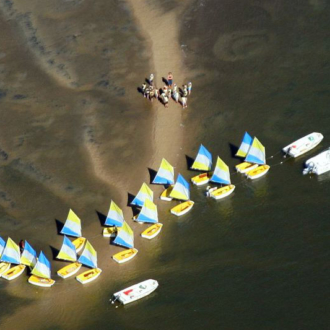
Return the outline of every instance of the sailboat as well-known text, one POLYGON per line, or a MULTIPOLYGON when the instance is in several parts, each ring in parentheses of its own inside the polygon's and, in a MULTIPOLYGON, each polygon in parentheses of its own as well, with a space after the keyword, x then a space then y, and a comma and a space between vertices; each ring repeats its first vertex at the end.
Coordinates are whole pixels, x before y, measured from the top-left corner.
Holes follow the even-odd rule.
POLYGON ((106 226, 110 226, 112 227, 107 227, 103 229, 103 236, 106 237, 113 237, 116 235, 117 229, 116 227, 120 227, 123 225, 124 219, 123 213, 121 209, 119 208, 115 202, 111 200, 109 211, 106 219, 105 224, 106 226))
POLYGON ((212 165, 212 155, 201 143, 198 153, 192 166, 191 165, 191 169, 193 169, 201 171, 208 171, 205 173, 203 173, 192 178, 191 179, 192 183, 199 186, 208 183, 211 176, 211 174, 207 172, 211 171, 212 165))
POLYGON ((163 158, 158 171, 152 183, 155 184, 162 184, 166 186, 168 186, 162 193, 160 197, 161 200, 169 201, 173 200, 169 197, 169 195, 173 188, 174 184, 174 169, 172 165, 167 161, 163 158))
MULTIPOLYGON (((9 269, 11 265, 10 263, 6 262, 1 262, 0 260, 0 278, 2 274, 3 273, 9 269)), ((0 237, 0 257, 1 257, 6 245, 5 241, 0 237)))
POLYGON ((157 207, 153 202, 148 199, 146 199, 143 206, 141 211, 138 215, 135 220, 142 223, 152 223, 153 225, 148 228, 144 231, 142 232, 141 236, 148 239, 151 239, 155 237, 159 234, 161 230, 163 225, 160 223, 158 223, 158 216, 157 207))
POLYGON ((68 237, 64 236, 62 246, 57 256, 57 259, 59 259, 67 261, 72 261, 72 263, 64 267, 57 271, 58 276, 65 278, 69 277, 73 275, 79 271, 82 265, 81 263, 77 262, 77 254, 75 246, 73 244, 68 237))
POLYGON ((134 206, 142 207, 145 200, 147 198, 153 201, 153 192, 148 186, 146 183, 143 183, 138 193, 131 203, 131 205, 136 205, 134 206))
POLYGON ((246 176, 251 179, 255 179, 259 178, 264 175, 269 171, 270 167, 269 165, 266 165, 265 147, 261 144, 259 140, 255 137, 247 155, 245 159, 246 161, 250 163, 257 164, 256 168, 246 172, 246 176))
POLYGON ((81 251, 86 241, 86 238, 82 237, 81 226, 81 221, 77 215, 70 209, 67 219, 64 226, 61 231, 61 234, 70 236, 74 237, 78 237, 72 242, 76 249, 77 253, 81 251))
POLYGON ((16 278, 22 274, 26 267, 26 266, 21 264, 20 248, 19 247, 11 238, 8 238, 7 241, 5 248, 1 257, 1 261, 17 265, 13 267, 2 273, 3 278, 8 280, 12 280, 16 278))
POLYGON ((127 223, 125 220, 122 227, 118 228, 117 235, 113 243, 124 247, 128 249, 123 251, 122 251, 112 256, 112 257, 116 262, 121 263, 127 262, 127 261, 132 259, 138 252, 138 250, 134 248, 134 235, 132 230, 127 223))
POLYGON ((37 254, 36 252, 29 243, 25 240, 23 254, 22 252, 21 259, 21 264, 28 266, 32 271, 33 268, 37 262, 37 254))
POLYGON ((51 287, 55 282, 55 280, 51 279, 50 276, 51 276, 50 263, 42 251, 41 251, 39 255, 39 257, 36 264, 31 273, 32 273, 28 280, 29 283, 37 286, 46 287, 51 287))
MULTIPOLYGON (((253 142, 253 138, 246 132, 245 132, 240 146, 236 154, 236 156, 244 158, 246 157, 251 146, 253 142)), ((241 173, 245 173, 256 168, 259 165, 248 162, 245 159, 245 161, 235 166, 236 170, 241 173)))
POLYGON ((222 158, 218 157, 215 169, 211 178, 210 181, 215 183, 224 184, 225 186, 219 188, 215 187, 208 190, 207 195, 215 199, 221 199, 228 196, 229 195, 235 190, 235 186, 231 184, 229 168, 228 167, 221 159, 222 158))
POLYGON ((179 174, 176 182, 170 195, 170 197, 171 197, 178 200, 181 200, 186 201, 176 206, 171 209, 171 213, 175 215, 180 216, 185 214, 190 211, 194 204, 194 202, 189 200, 190 198, 190 190, 188 182, 187 182, 181 174, 179 174))
POLYGON ((102 271, 101 269, 97 267, 97 253, 89 241, 87 241, 84 250, 82 254, 78 260, 78 262, 88 267, 90 267, 93 269, 84 272, 76 277, 76 278, 80 283, 85 284, 90 282, 94 280, 100 275, 102 271))

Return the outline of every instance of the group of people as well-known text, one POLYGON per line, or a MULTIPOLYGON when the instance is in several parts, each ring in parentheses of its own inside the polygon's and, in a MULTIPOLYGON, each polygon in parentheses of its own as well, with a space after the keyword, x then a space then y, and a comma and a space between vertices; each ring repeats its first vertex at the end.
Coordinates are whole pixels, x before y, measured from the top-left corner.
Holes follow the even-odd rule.
POLYGON ((167 78, 166 84, 162 88, 158 88, 154 86, 154 75, 150 73, 149 81, 148 79, 149 85, 148 87, 146 83, 142 84, 141 90, 144 96, 152 102, 154 98, 160 100, 164 105, 167 109, 169 102, 169 100, 173 98, 176 103, 180 102, 182 105, 182 109, 187 108, 187 99, 191 92, 192 88, 192 84, 190 81, 188 84, 182 85, 182 88, 178 88, 177 84, 173 84, 173 76, 171 72, 169 72, 167 78), (178 100, 181 95, 181 101, 178 100))

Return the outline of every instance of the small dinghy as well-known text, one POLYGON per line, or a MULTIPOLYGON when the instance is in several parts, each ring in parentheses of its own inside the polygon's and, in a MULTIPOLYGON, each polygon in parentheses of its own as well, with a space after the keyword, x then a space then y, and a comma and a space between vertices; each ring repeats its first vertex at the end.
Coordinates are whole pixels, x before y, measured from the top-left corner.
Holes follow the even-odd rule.
POLYGON ((230 184, 230 185, 225 186, 220 188, 215 187, 208 190, 207 192, 207 196, 211 197, 217 200, 224 198, 232 194, 235 189, 235 186, 230 184))
POLYGON ((181 216, 189 212, 190 211, 194 204, 194 202, 192 201, 185 201, 187 202, 180 203, 180 204, 176 206, 171 209, 171 213, 177 216, 181 216))
POLYGON ((321 133, 314 132, 310 134, 309 134, 302 138, 301 138, 285 147, 282 149, 284 153, 289 155, 294 158, 295 158, 309 151, 314 148, 322 141, 324 137, 321 133))
POLYGON ((211 173, 204 173, 200 174, 191 178, 192 183, 195 185, 200 186, 205 184, 209 182, 211 175, 211 173))
POLYGON ((10 269, 11 265, 10 263, 4 262, 0 262, 0 278, 4 272, 5 274, 5 272, 10 269))
POLYGON ((77 276, 76 277, 77 281, 78 281, 83 284, 86 284, 98 278, 102 271, 100 268, 93 268, 93 269, 86 271, 81 274, 77 276))
POLYGON ((160 232, 163 226, 163 224, 159 223, 157 223, 149 227, 144 231, 141 233, 141 237, 148 239, 151 239, 157 236, 160 232))
POLYGON ((173 189, 174 185, 170 185, 169 187, 164 190, 160 196, 160 199, 166 201, 172 201, 172 199, 174 198, 170 197, 170 195, 173 189))
POLYGON ((152 183, 155 184, 167 185, 171 185, 174 184, 174 169, 172 165, 165 159, 163 158, 158 171, 152 183))
POLYGON ((130 248, 130 249, 125 250, 118 253, 112 256, 113 260, 117 262, 118 263, 122 263, 126 262, 130 260, 134 257, 135 257, 138 252, 138 250, 134 248, 130 248))
POLYGON ((32 273, 28 280, 29 283, 37 286, 46 287, 50 287, 56 282, 50 278, 51 274, 50 265, 50 263, 41 250, 39 257, 36 264, 33 269, 31 273, 32 273))
POLYGON ((135 197, 131 203, 131 205, 137 206, 138 207, 142 207, 145 200, 146 199, 151 199, 149 200, 153 201, 153 192, 148 186, 146 183, 143 183, 138 193, 135 197))
POLYGON ((65 279, 75 274, 79 271, 82 266, 82 264, 78 262, 74 262, 64 267, 57 271, 58 276, 59 276, 65 279))
POLYGON ((212 165, 212 156, 210 152, 201 144, 198 152, 194 162, 190 168, 195 170, 202 171, 207 171, 207 172, 193 177, 191 180, 193 184, 198 186, 203 185, 209 182, 211 175, 212 174, 208 173, 211 169, 212 165))
POLYGON ((158 285, 159 285, 157 281, 152 279, 147 280, 129 287, 113 294, 113 296, 110 300, 112 304, 116 301, 118 301, 124 305, 133 302, 142 298, 150 294, 157 289, 158 285))
POLYGON ((251 179, 256 179, 262 177, 264 175, 269 171, 270 167, 269 165, 262 165, 246 173, 246 176, 251 179))
MULTIPOLYGON (((236 154, 237 157, 240 157, 245 158, 247 155, 251 147, 253 142, 253 138, 250 136, 248 132, 245 132, 244 136, 243 136, 241 144, 236 154)), ((257 167, 259 165, 246 161, 245 159, 245 161, 235 166, 236 171, 240 173, 245 173, 257 167)))
POLYGON ((306 168, 303 170, 303 174, 305 175, 309 173, 313 173, 317 175, 320 175, 329 171, 330 171, 330 148, 328 148, 328 149, 319 154, 318 155, 307 160, 305 163, 306 168))
POLYGON ((115 237, 117 232, 117 228, 115 227, 106 227, 108 228, 104 228, 103 231, 103 237, 115 237))

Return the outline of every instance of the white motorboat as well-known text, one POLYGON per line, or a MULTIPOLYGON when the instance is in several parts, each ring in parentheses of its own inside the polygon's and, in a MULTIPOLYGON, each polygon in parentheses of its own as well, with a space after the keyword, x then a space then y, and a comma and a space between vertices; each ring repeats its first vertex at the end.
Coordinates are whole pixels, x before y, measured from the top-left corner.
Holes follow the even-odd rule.
POLYGON ((152 279, 147 280, 129 287, 125 289, 118 292, 114 293, 112 299, 110 299, 111 303, 118 301, 125 305, 132 302, 142 298, 148 295, 154 291, 158 286, 159 285, 157 281, 152 279))
POLYGON ((282 149, 284 153, 290 155, 290 156, 295 158, 309 151, 314 148, 322 141, 324 137, 321 133, 314 132, 310 134, 309 134, 302 138, 290 144, 282 149))
POLYGON ((305 175, 309 173, 313 173, 319 175, 320 175, 326 172, 330 171, 330 148, 327 149, 316 156, 311 158, 305 162, 306 167, 303 171, 304 176, 305 175))

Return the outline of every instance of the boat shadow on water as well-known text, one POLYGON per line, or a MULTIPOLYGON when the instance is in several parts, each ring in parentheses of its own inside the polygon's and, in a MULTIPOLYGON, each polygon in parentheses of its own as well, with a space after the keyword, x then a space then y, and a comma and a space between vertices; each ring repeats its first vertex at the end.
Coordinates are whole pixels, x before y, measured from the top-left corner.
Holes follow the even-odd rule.
POLYGON ((186 163, 188 171, 189 170, 191 170, 191 168, 194 162, 194 158, 191 157, 187 155, 185 155, 186 159, 186 163))
POLYGON ((153 181, 156 176, 157 173, 158 172, 150 168, 148 168, 150 178, 150 182, 148 183, 152 184, 153 181))
POLYGON ((105 226, 105 223, 107 216, 100 212, 96 210, 95 211, 98 217, 100 224, 102 227, 105 226))
POLYGON ((51 246, 49 246, 52 252, 52 256, 53 260, 59 260, 55 258, 58 256, 56 255, 58 255, 60 250, 50 245, 51 246))
POLYGON ((231 143, 229 143, 229 146, 231 153, 232 158, 240 158, 236 156, 237 151, 239 150, 239 147, 231 143))
POLYGON ((55 219, 56 228, 57 230, 57 234, 60 235, 61 233, 62 228, 64 227, 64 223, 57 219, 55 219))

